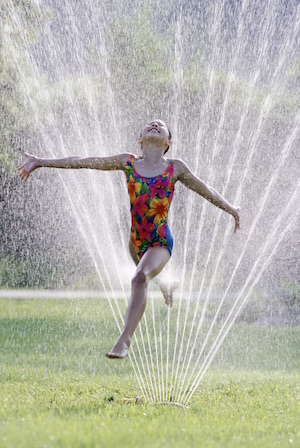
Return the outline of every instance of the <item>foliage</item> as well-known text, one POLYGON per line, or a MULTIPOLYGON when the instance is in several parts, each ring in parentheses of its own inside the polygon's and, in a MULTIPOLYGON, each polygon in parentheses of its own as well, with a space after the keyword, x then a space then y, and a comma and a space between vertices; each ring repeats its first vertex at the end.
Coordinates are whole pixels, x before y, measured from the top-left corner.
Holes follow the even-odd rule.
POLYGON ((0 162, 2 169, 0 176, 3 172, 12 174, 15 169, 15 165, 18 158, 16 154, 25 138, 32 132, 32 119, 28 111, 24 95, 24 89, 27 89, 34 76, 33 68, 30 62, 28 51, 30 46, 34 41, 40 31, 40 27, 45 25, 47 14, 46 10, 39 8, 37 3, 33 0, 28 0, 22 1, 14 0, 11 2, 4 1, 0 7, 0 90, 1 94, 0 99, 0 145, 1 149, 0 158, 0 162))
POLYGON ((294 311, 299 314, 300 310, 300 284, 289 279, 283 279, 282 284, 283 298, 286 304, 289 308, 294 308, 294 311))
POLYGON ((53 268, 49 263, 44 263, 37 267, 33 259, 25 260, 20 256, 18 258, 11 255, 1 256, 0 263, 0 288, 29 288, 33 289, 41 287, 47 288, 48 287, 60 288, 65 286, 64 275, 62 268, 58 265, 53 268))
MULTIPOLYGON (((58 207, 51 211, 50 216, 45 216, 43 204, 50 200, 46 196, 52 192, 59 199, 56 191, 45 182, 43 186, 37 182, 33 189, 24 189, 17 175, 17 167, 23 160, 23 151, 31 152, 33 145, 37 149, 40 145, 39 126, 49 126, 55 123, 53 112, 53 105, 60 103, 65 91, 64 86, 50 88, 48 77, 38 74, 33 63, 32 48, 53 16, 52 12, 46 7, 33 0, 14 0, 10 2, 4 1, 0 6, 0 167, 0 286, 5 288, 22 287, 66 287, 65 254, 61 254, 61 250, 46 237, 47 232, 43 232, 43 221, 49 225, 52 219, 54 226, 61 227, 58 207)), ((73 278, 69 270, 69 280, 73 278)))
MULTIPOLYGON (((122 19, 116 13, 111 21, 108 37, 107 61, 110 75, 106 82, 110 85, 113 92, 116 110, 120 111, 119 122, 125 122, 124 128, 129 120, 137 120, 140 129, 145 121, 140 121, 142 117, 149 115, 155 110, 158 116, 164 115, 165 106, 171 98, 170 94, 172 90, 172 67, 170 57, 172 50, 172 42, 170 32, 165 37, 155 33, 151 19, 150 6, 140 5, 131 14, 122 19), (130 108, 134 115, 128 116, 130 108)), ((100 67, 103 63, 103 58, 99 60, 100 67)))

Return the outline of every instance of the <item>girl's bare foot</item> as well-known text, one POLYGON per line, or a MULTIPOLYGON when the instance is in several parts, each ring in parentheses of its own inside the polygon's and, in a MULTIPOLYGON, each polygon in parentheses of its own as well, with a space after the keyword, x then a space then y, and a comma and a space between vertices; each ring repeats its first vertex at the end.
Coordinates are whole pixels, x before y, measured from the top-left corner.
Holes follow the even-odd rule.
POLYGON ((110 358, 111 359, 121 359, 125 358, 128 354, 129 346, 130 346, 130 342, 125 342, 120 337, 110 352, 106 353, 106 357, 110 358))
POLYGON ((173 305, 173 295, 174 291, 178 288, 179 284, 179 280, 174 280, 170 281, 170 282, 159 279, 157 279, 156 282, 160 288, 161 291, 164 297, 166 305, 170 307, 174 306, 173 305))

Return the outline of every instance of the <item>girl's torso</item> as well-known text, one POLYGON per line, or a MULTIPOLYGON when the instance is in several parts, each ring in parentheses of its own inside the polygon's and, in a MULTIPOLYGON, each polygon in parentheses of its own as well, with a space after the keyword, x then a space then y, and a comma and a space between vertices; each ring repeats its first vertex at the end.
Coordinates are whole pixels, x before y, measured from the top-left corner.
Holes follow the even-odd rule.
POLYGON ((142 166, 143 171, 141 172, 136 170, 136 163, 137 157, 132 154, 129 157, 125 167, 125 172, 127 177, 128 189, 131 202, 133 202, 134 197, 141 194, 148 194, 150 199, 168 197, 171 201, 173 196, 175 180, 174 175, 174 163, 172 159, 166 159, 165 168, 158 173, 152 172, 150 176, 149 171, 142 166), (134 188, 135 195, 133 193, 133 186, 134 188))
POLYGON ((149 242, 151 246, 160 245, 167 245, 167 220, 169 208, 173 197, 175 180, 174 179, 174 162, 171 160, 167 160, 167 167, 160 173, 147 177, 138 172, 135 167, 135 161, 136 159, 134 155, 130 155, 125 167, 132 219, 131 232, 131 239, 138 254, 149 242))

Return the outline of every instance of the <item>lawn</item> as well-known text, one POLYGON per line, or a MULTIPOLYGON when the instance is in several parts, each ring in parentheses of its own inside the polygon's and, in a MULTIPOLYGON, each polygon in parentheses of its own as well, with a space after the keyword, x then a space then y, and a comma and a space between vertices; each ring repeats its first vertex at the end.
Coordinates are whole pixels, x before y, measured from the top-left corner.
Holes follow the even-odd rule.
POLYGON ((0 391, 0 447, 75 447, 250 447, 300 447, 300 327, 274 327, 240 324, 235 325, 197 391, 193 396, 188 409, 167 405, 135 403, 135 398, 141 394, 129 360, 115 361, 106 359, 104 353, 111 347, 117 333, 107 301, 99 299, 79 300, 42 299, 20 300, 3 299, 0 303, 1 386, 0 391), (123 398, 133 399, 129 402, 123 398))

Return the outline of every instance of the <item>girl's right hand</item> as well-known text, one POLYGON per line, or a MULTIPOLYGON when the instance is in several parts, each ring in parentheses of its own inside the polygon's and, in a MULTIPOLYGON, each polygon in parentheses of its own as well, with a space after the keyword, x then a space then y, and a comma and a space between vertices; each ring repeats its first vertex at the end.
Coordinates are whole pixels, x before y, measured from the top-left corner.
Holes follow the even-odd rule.
POLYGON ((235 220, 235 224, 234 233, 236 233, 236 231, 240 229, 240 218, 239 214, 240 210, 240 207, 235 207, 234 211, 233 216, 235 220))
POLYGON ((36 156, 25 153, 26 158, 28 159, 19 167, 18 168, 19 174, 21 178, 24 182, 26 182, 29 176, 35 169, 39 167, 39 160, 36 156))

